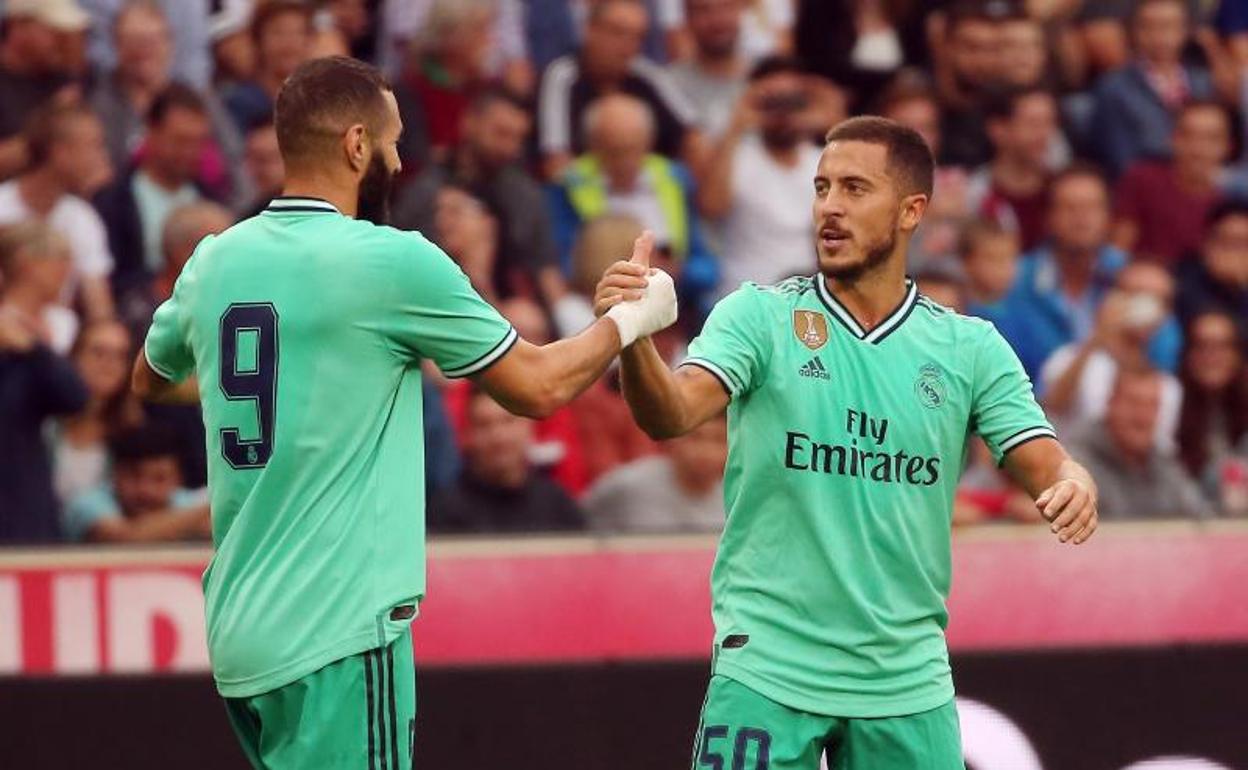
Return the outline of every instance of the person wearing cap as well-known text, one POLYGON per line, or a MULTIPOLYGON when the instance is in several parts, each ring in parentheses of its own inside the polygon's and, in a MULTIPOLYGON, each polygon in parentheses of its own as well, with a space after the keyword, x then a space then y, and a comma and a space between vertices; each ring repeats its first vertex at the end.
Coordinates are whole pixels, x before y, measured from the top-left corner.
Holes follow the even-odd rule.
POLYGON ((0 178, 8 177, 20 170, 26 161, 26 146, 22 135, 27 118, 39 107, 51 100, 72 101, 79 93, 72 73, 81 59, 82 34, 89 26, 89 17, 74 0, 7 0, 4 5, 0 38, 0 178))

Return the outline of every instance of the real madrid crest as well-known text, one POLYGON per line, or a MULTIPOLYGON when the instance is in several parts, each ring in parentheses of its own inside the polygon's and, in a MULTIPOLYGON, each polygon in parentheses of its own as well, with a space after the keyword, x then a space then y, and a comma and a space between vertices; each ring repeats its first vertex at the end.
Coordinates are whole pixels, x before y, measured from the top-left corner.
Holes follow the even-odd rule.
POLYGON ((947 399, 947 393, 942 371, 940 367, 933 363, 928 363, 921 366, 914 386, 916 395, 923 406, 932 409, 938 408, 944 404, 947 399))
POLYGON ((828 341, 828 327, 826 318, 821 312, 805 310, 795 310, 793 318, 793 327, 795 335, 805 346, 812 350, 816 350, 823 346, 828 341))

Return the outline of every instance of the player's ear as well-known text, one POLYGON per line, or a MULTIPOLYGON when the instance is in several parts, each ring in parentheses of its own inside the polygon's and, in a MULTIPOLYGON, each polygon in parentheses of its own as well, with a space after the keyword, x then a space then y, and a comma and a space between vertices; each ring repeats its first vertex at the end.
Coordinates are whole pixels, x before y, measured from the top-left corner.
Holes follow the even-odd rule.
POLYGON ((927 195, 920 193, 903 197, 901 201, 899 224, 900 230, 911 232, 918 226, 930 201, 927 195))
POLYGON ((346 132, 344 136, 344 150, 353 171, 362 173, 368 168, 371 150, 369 146, 369 139, 366 127, 362 124, 353 124, 346 132))

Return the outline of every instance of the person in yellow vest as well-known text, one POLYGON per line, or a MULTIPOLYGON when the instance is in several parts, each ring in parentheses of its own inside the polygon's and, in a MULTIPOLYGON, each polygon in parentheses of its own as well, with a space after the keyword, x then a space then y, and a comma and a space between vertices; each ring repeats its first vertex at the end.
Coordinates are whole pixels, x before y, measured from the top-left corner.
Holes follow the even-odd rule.
POLYGON ((655 126, 653 115, 644 101, 622 92, 602 97, 589 107, 584 118, 589 151, 572 161, 549 192, 556 239, 565 273, 572 271, 572 246, 583 225, 606 214, 630 216, 655 233, 659 251, 671 262, 663 266, 675 277, 682 302, 702 318, 719 279, 718 263, 703 239, 694 206, 694 184, 691 174, 679 163, 654 152, 655 126))

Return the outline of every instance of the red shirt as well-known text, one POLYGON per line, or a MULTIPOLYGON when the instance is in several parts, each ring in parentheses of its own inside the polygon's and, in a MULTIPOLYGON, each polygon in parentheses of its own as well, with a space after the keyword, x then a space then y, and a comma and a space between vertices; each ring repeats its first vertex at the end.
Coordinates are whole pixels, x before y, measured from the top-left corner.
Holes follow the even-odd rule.
POLYGON ((1170 164, 1144 160, 1132 165, 1118 183, 1115 200, 1117 218, 1131 221, 1138 228, 1134 255, 1172 265, 1200 247, 1207 212, 1220 196, 1216 188, 1204 194, 1194 195, 1182 189, 1170 164))

